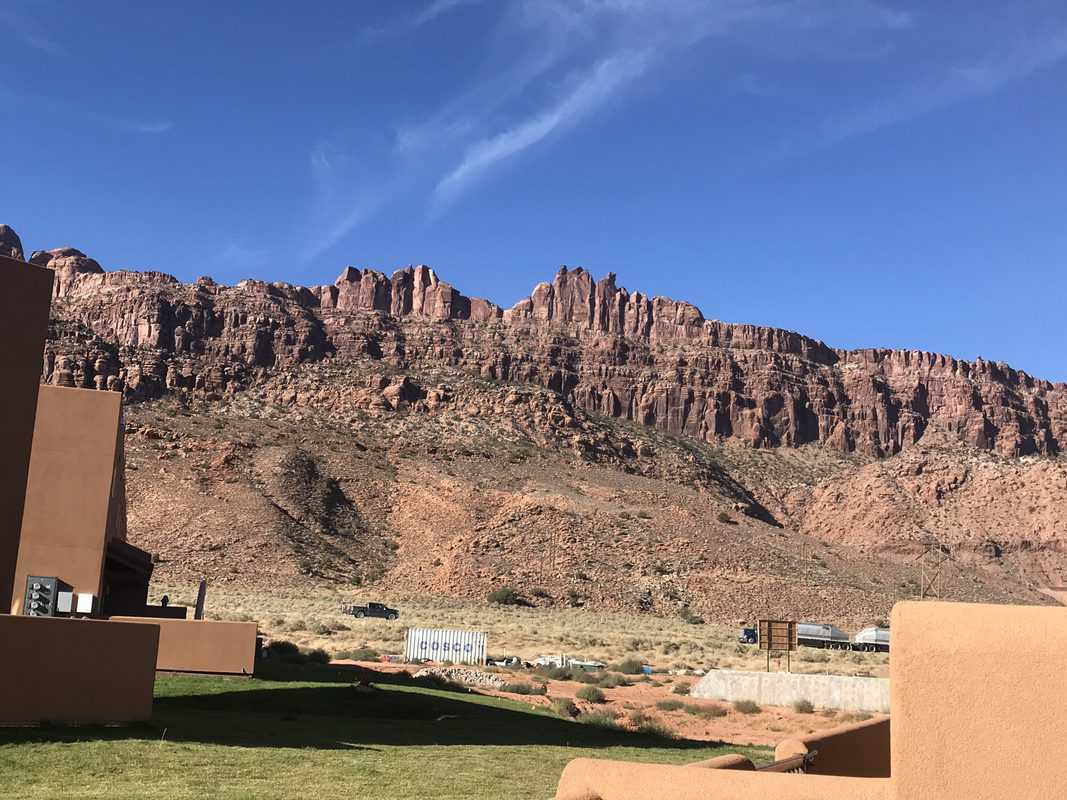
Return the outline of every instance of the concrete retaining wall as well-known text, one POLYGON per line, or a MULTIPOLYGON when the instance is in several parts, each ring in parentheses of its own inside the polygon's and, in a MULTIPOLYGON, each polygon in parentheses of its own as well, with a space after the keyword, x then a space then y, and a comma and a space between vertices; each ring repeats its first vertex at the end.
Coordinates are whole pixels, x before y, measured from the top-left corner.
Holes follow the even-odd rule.
POLYGON ((881 713, 888 713, 890 709, 889 679, 783 673, 711 670, 691 690, 691 696, 729 701, 751 700, 761 704, 787 706, 799 700, 808 700, 817 707, 881 713))

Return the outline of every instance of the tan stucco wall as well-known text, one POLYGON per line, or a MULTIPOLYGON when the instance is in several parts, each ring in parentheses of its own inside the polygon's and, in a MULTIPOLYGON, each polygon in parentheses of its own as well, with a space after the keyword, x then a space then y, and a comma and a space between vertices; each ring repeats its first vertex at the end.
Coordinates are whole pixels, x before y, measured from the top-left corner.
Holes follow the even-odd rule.
POLYGON ((893 734, 891 743, 894 796, 900 800, 1050 800, 1067 796, 1067 608, 1057 608, 909 602, 897 604, 892 614, 893 650, 891 665, 893 734))
POLYGON ((565 767, 556 794, 556 800, 712 800, 888 800, 889 780, 882 779, 772 774, 726 769, 706 769, 579 758, 572 761, 565 767))
POLYGON ((121 466, 121 439, 122 397, 116 392, 42 386, 39 394, 14 590, 11 597, 12 614, 20 612, 27 575, 56 576, 73 587, 76 592, 89 592, 100 598, 108 530, 115 530, 115 487, 123 485, 114 478, 117 467, 121 466))
POLYGON ((755 770, 755 764, 748 758, 739 754, 727 754, 708 759, 687 764, 688 767, 713 769, 721 769, 744 770, 751 771, 755 770))
POLYGON ((0 615, 0 642, 3 648, 0 658, 0 724, 42 722, 104 723, 148 720, 151 716, 158 631, 154 626, 96 620, 45 618, 0 615))
POLYGON ((0 612, 6 611, 7 599, 12 596, 29 462, 50 306, 53 276, 53 271, 0 256, 0 281, 5 289, 0 294, 0 377, 0 479, 0 612))
POLYGON ((128 617, 112 617, 116 620, 141 622, 157 626, 160 630, 157 669, 171 671, 253 675, 257 625, 253 622, 239 622, 128 617))
POLYGON ((816 750, 816 755, 808 770, 808 774, 831 775, 858 777, 890 777, 890 717, 878 717, 864 722, 842 726, 808 736, 785 740, 779 743, 775 750, 775 759, 779 761, 816 750))

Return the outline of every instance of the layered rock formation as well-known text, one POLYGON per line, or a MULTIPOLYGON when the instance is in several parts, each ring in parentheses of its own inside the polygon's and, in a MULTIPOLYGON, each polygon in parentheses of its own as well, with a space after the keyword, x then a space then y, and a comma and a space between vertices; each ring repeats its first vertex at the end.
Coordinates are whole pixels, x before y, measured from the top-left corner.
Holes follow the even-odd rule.
POLYGON ((6 225, 0 223, 0 255, 18 259, 23 259, 23 255, 22 244, 20 239, 13 229, 6 225))
MULTIPOLYGON (((326 358, 369 355, 403 369, 449 366, 499 380, 535 383, 559 392, 580 408, 708 441, 737 438, 757 447, 796 446, 818 441, 841 451, 889 456, 917 442, 932 421, 975 447, 1006 455, 1057 454, 1067 442, 1067 387, 1036 379, 1001 364, 963 361, 931 353, 882 350, 842 351, 796 333, 772 328, 707 320, 692 304, 621 289, 612 273, 597 282, 586 270, 561 268, 551 283, 539 283, 528 297, 506 311, 486 300, 465 296, 425 266, 403 268, 392 275, 346 267, 334 285, 309 288, 248 280, 229 288, 204 277, 189 285, 157 272, 106 271, 80 251, 64 248, 33 253, 32 262, 55 269, 54 336, 44 367, 45 381, 124 390, 131 399, 156 397, 168 391, 191 391, 219 397, 251 386, 273 371, 326 358)), ((21 243, 10 228, 0 228, 0 243, 21 253, 21 243)))

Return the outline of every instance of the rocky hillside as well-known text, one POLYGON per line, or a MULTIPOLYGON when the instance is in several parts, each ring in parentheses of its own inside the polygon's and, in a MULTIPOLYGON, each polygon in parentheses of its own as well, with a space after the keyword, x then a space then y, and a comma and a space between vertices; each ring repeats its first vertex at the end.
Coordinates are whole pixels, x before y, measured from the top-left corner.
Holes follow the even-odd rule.
POLYGON ((706 320, 694 305, 617 288, 613 273, 596 282, 585 270, 561 268, 551 283, 537 284, 530 297, 506 311, 483 299, 465 297, 426 266, 404 268, 389 278, 377 271, 345 268, 334 285, 305 287, 248 280, 227 288, 206 277, 187 285, 159 272, 105 272, 97 262, 70 247, 32 253, 32 262, 56 270, 54 315, 60 330, 45 370, 47 380, 91 386, 119 378, 131 398, 153 398, 177 388, 222 395, 249 387, 271 370, 334 357, 372 357, 397 368, 453 367, 498 380, 540 385, 557 392, 582 409, 710 442, 735 438, 757 447, 825 444, 840 452, 890 456, 915 443, 933 422, 976 448, 1014 456, 1059 453, 1067 440, 1067 386, 1041 381, 1000 363, 968 362, 930 353, 879 350, 841 351, 801 335, 776 329, 706 320))
MULTIPOLYGON (((581 269, 563 269, 510 310, 460 293, 423 265, 384 274, 347 267, 333 286, 301 287, 248 280, 227 288, 206 277, 188 285, 161 273, 106 270, 79 250, 64 248, 33 252, 29 259, 56 272, 52 327, 42 378, 53 383, 124 391, 128 402, 132 532, 162 557, 161 573, 231 580, 387 580, 404 587, 479 596, 507 581, 545 601, 677 611, 686 607, 727 620, 773 608, 800 615, 881 616, 895 598, 918 592, 918 556, 933 537, 954 554, 947 595, 1036 599, 1060 586, 1066 532, 1056 514, 1067 494, 1061 448, 1067 440, 1067 389, 997 364, 915 352, 840 350, 788 331, 707 320, 687 303, 619 289, 612 274, 598 281, 581 269)), ((0 225, 0 252, 22 256, 23 245, 11 229, 0 225)))

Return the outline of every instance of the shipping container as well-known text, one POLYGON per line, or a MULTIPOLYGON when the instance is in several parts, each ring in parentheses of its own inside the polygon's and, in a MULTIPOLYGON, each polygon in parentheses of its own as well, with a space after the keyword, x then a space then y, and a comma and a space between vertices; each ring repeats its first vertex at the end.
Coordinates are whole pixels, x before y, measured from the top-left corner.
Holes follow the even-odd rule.
POLYGON ((481 665, 485 663, 487 650, 487 638, 485 632, 443 629, 409 628, 406 633, 405 658, 410 662, 429 660, 438 662, 449 661, 459 664, 481 665))

